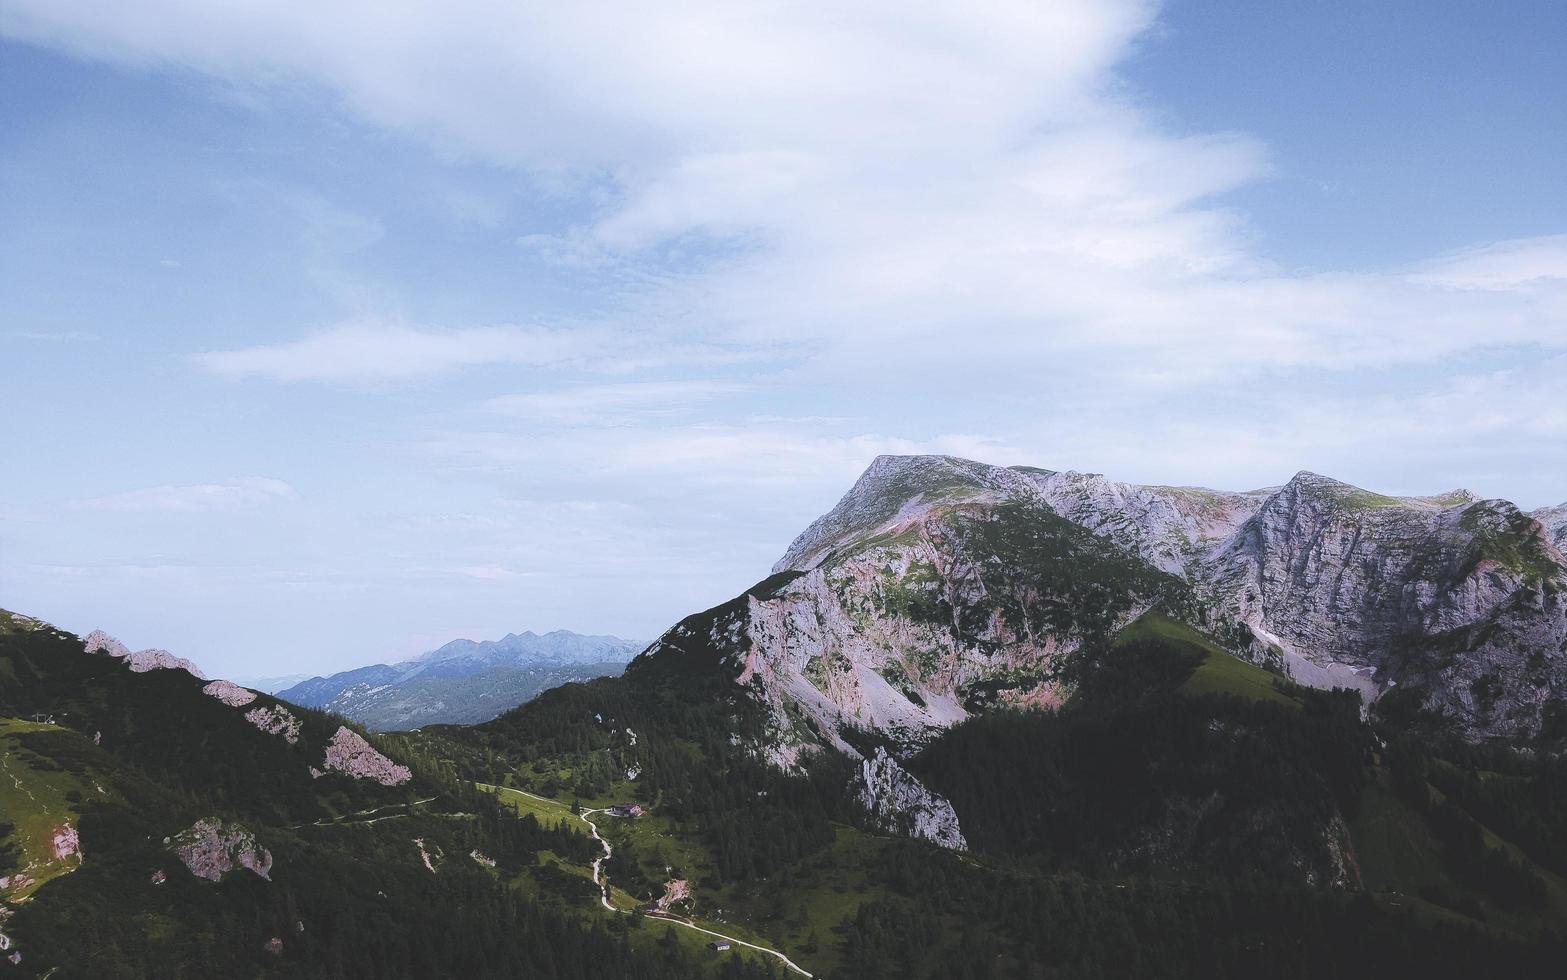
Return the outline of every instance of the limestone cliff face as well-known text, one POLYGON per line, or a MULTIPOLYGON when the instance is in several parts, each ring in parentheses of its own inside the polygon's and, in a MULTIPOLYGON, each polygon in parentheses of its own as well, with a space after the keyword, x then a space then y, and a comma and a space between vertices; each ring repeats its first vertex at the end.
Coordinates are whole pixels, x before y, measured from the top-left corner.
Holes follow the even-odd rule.
POLYGON ((1538 733, 1547 703, 1567 696, 1567 618, 1562 610, 1567 571, 1541 523, 1503 500, 1481 501, 1462 491, 1432 498, 1386 498, 1313 474, 1301 473, 1278 491, 1201 567, 1198 575, 1214 608, 1245 623, 1282 658, 1292 675, 1314 686, 1353 686, 1370 702, 1399 686, 1416 690, 1425 707, 1442 711, 1471 737, 1528 736, 1538 733))
MULTIPOLYGON (((950 522, 954 513, 1001 515, 1041 507, 1190 587, 1188 609, 1221 626, 1245 625, 1256 639, 1243 653, 1280 667, 1304 684, 1359 689, 1367 704, 1402 686, 1423 708, 1440 712, 1469 737, 1533 738, 1567 699, 1567 559, 1567 505, 1524 514, 1505 500, 1482 500, 1462 489, 1430 497, 1394 498, 1304 471, 1279 488, 1238 493, 1118 483, 1097 475, 998 467, 944 457, 879 458, 838 506, 799 537, 776 568, 824 571, 829 581, 872 560, 896 581, 890 587, 862 574, 829 590, 828 606, 918 584, 917 568, 942 567, 940 560, 920 562, 911 547, 910 533, 932 541, 931 526, 950 522)), ((1078 647, 1100 620, 1078 635, 999 630, 951 636, 954 687, 973 684, 1001 665, 1060 675, 1061 655, 1078 647)), ((939 686, 921 712, 863 694, 872 683, 831 684, 830 700, 880 728, 949 723, 954 715, 939 686)), ((856 625, 856 638, 833 644, 849 656, 837 674, 858 680, 862 662, 878 669, 892 654, 856 655, 857 647, 909 651, 932 638, 883 621, 856 625)), ((1039 533, 1036 522, 1003 521, 1014 541, 993 539, 962 554, 962 567, 991 571, 999 566, 1017 570, 1016 537, 1039 533)), ((994 606, 990 589, 945 590, 960 619, 994 606)), ((1078 552, 1053 557, 1076 577, 1094 577, 1110 592, 1126 589, 1102 567, 1083 566, 1078 552)), ((1130 592, 1123 608, 1135 608, 1156 593, 1170 601, 1169 588, 1130 592)), ((1046 596, 1021 594, 1025 608, 1039 608, 1046 596)), ((821 588, 808 577, 800 589, 821 588)), ((1035 692, 1045 702, 1060 695, 1035 692)))
POLYGON ((1147 487, 1111 481, 1098 474, 1035 472, 1034 479, 1046 503, 1060 515, 1094 533, 1107 538, 1160 569, 1186 578, 1213 548, 1225 541, 1269 500, 1269 489, 1239 493, 1184 487, 1147 487))
POLYGON ((967 848, 955 810, 947 800, 932 792, 906 771, 883 749, 877 748, 871 756, 862 761, 860 798, 870 811, 878 815, 888 830, 908 836, 924 838, 948 848, 962 850, 967 848))
POLYGON ((1041 502, 1027 480, 1015 491, 921 495, 916 504, 887 509, 882 522, 845 521, 847 539, 828 549, 796 548, 801 568, 766 597, 749 597, 743 625, 743 665, 738 679, 810 720, 809 728, 842 747, 836 732, 841 725, 877 730, 910 748, 992 702, 1059 705, 1066 689, 1063 669, 1074 650, 1108 635, 1155 604, 1185 595, 1185 584, 1055 514, 1041 502))

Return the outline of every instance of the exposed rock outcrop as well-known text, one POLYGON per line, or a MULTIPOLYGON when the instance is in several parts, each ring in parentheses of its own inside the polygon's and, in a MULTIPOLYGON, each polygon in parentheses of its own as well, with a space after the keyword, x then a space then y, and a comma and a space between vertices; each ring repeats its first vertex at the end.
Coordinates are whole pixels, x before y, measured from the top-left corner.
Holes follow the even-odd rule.
POLYGON ((280 736, 291 745, 299 741, 302 723, 282 704, 255 708, 245 713, 244 718, 255 727, 266 733, 280 736))
POLYGON ((340 726, 326 749, 323 769, 342 772, 355 778, 370 779, 387 786, 398 785, 409 781, 413 776, 407 766, 397 764, 373 748, 364 738, 345 726, 340 726))
POLYGON ((65 860, 72 857, 81 858, 81 848, 78 830, 68 822, 58 826, 53 830, 51 841, 52 852, 56 860, 65 860))
POLYGON ((133 672, 142 673, 163 669, 176 669, 183 670, 200 679, 207 679, 201 670, 191 661, 177 657, 168 651, 160 649, 151 649, 132 651, 117 639, 100 630, 94 630, 82 639, 88 652, 100 652, 126 661, 133 672))
POLYGON ((241 707, 255 701, 257 697, 256 693, 226 680, 213 680, 202 689, 204 693, 232 707, 241 707))
POLYGON ((198 820, 192 827, 167 841, 170 848, 194 875, 212 881, 220 881, 229 872, 240 869, 248 870, 269 881, 273 855, 258 844, 253 834, 238 824, 225 822, 217 818, 198 820))
POLYGON ((426 869, 433 874, 437 871, 436 863, 444 857, 439 846, 422 838, 416 838, 412 841, 417 847, 422 862, 426 869))
POLYGON ((682 902, 689 902, 692 897, 692 891, 689 882, 684 879, 672 879, 665 883, 663 894, 653 902, 658 912, 669 912, 673 906, 682 902))
POLYGON ((954 809, 947 800, 931 792, 879 746, 873 756, 862 761, 859 795, 861 801, 871 813, 877 816, 887 830, 909 836, 927 839, 944 847, 961 850, 967 847, 954 809))
POLYGON ((14 892, 19 892, 36 884, 36 880, 25 872, 19 871, 9 875, 0 877, 0 894, 14 892))

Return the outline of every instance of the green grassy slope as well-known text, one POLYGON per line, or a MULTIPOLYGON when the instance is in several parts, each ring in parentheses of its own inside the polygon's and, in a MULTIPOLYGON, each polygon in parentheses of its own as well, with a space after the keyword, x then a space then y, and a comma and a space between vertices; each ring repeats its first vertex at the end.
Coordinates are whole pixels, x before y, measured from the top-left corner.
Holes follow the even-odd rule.
POLYGON ((1230 694, 1249 699, 1299 706, 1299 700, 1288 693, 1288 680, 1237 657, 1225 650, 1209 637, 1190 626, 1157 612, 1148 612, 1116 634, 1115 645, 1120 646, 1136 641, 1156 641, 1179 650, 1201 656, 1201 661, 1180 690, 1189 694, 1230 694))
POLYGON ((8 850, 11 867, 0 870, 0 878, 11 879, 0 890, 0 900, 14 903, 26 900, 31 894, 51 880, 76 869, 81 863, 80 855, 57 856, 54 840, 56 833, 79 823, 82 799, 101 791, 89 772, 72 772, 53 764, 26 747, 24 735, 55 732, 54 726, 13 718, 0 718, 0 818, 10 829, 0 832, 0 847, 8 850))

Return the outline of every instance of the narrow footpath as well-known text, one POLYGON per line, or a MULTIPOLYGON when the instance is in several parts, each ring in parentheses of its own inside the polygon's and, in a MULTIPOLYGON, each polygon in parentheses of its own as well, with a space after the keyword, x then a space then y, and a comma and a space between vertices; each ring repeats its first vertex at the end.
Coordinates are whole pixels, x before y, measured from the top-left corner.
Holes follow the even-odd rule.
MULTIPOLYGON (((612 846, 600 835, 598 826, 589 818, 592 814, 606 812, 601 809, 582 810, 576 817, 589 827, 591 835, 601 846, 603 854, 592 863, 593 880, 600 889, 601 904, 606 910, 621 914, 631 914, 631 910, 620 909, 611 902, 608 878, 603 866, 612 856, 612 846)), ((806 978, 814 976, 781 952, 700 926, 688 920, 665 913, 652 915, 648 917, 676 925, 754 950, 775 958, 792 971, 806 978)), ((543 803, 569 810, 563 803, 522 790, 479 783, 479 787, 486 790, 515 793, 543 803)))

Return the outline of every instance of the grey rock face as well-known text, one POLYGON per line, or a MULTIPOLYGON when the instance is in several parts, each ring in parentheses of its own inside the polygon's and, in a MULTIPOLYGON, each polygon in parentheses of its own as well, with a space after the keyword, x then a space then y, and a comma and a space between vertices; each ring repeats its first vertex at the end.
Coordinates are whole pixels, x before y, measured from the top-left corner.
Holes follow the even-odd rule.
POLYGON ((241 825, 211 818, 201 820, 169 841, 169 846, 195 876, 217 882, 232 870, 243 869, 251 871, 264 879, 268 879, 272 864, 272 854, 258 844, 253 834, 241 825))
POLYGON ((1558 552, 1567 553, 1567 502, 1553 507, 1542 508, 1533 512, 1531 516, 1541 523, 1549 540, 1558 552))
POLYGON ((1400 686, 1418 693, 1423 707, 1443 712, 1471 737, 1529 737, 1539 732, 1547 704, 1567 696, 1567 618, 1562 610, 1567 571, 1541 523, 1505 501, 1481 501, 1461 492, 1433 498, 1389 498, 1303 472, 1278 491, 1199 570, 1198 576, 1214 609, 1247 624, 1307 684, 1356 687, 1371 701, 1400 686))
POLYGON ((1021 467, 1002 468, 949 457, 879 457, 835 508, 801 533, 774 569, 781 577, 707 643, 728 649, 736 678, 773 706, 779 740, 770 751, 784 764, 813 743, 847 749, 835 732, 844 725, 877 729, 910 748, 989 703, 1058 704, 1065 695, 1060 668, 1088 638, 1106 635, 1156 603, 1175 604, 1230 634, 1255 638, 1241 654, 1284 669, 1304 684, 1358 689, 1368 703, 1400 688, 1422 708, 1440 712, 1469 737, 1533 737, 1567 694, 1567 568, 1557 543, 1567 526, 1567 506, 1522 515, 1513 505, 1458 491, 1427 497, 1391 498, 1306 472, 1279 488, 1242 492, 1123 484, 1099 476, 1021 467))
POLYGON ((955 811, 948 801, 933 793, 906 771, 883 749, 877 747, 873 756, 862 761, 860 799, 870 811, 878 816, 889 831, 928 840, 951 849, 963 850, 967 848, 955 811))

